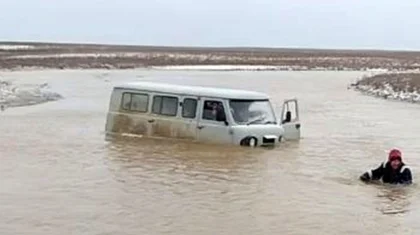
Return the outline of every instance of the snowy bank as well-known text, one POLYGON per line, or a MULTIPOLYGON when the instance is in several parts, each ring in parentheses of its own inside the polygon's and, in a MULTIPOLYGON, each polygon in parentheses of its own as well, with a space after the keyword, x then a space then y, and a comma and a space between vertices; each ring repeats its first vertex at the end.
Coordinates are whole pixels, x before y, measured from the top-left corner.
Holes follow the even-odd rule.
POLYGON ((250 71, 271 70, 288 70, 293 69, 292 66, 281 66, 259 65, 172 65, 170 66, 154 66, 153 69, 164 70, 182 70, 189 71, 193 70, 198 71, 250 71))
POLYGON ((29 45, 12 45, 4 44, 0 44, 0 50, 8 51, 11 50, 9 51, 20 50, 26 50, 35 49, 35 46, 29 45))
MULTIPOLYGON (((317 67, 311 68, 306 66, 292 65, 171 65, 169 66, 152 66, 153 69, 158 70, 172 70, 177 71, 175 70, 184 71, 341 71, 352 71, 356 69, 348 68, 326 67, 317 67)), ((377 69, 363 68, 362 71, 382 72, 386 72, 386 69, 377 69)))
POLYGON ((355 83, 350 85, 352 88, 363 93, 371 96, 380 97, 386 99, 396 100, 415 103, 420 103, 420 73, 412 73, 402 72, 400 73, 393 73, 379 74, 372 76, 363 78, 355 83))
POLYGON ((17 86, 19 85, 14 85, 10 82, 0 80, 0 111, 4 111, 7 107, 15 107, 33 105, 43 103, 50 101, 55 101, 63 98, 60 94, 50 91, 48 84, 34 85, 25 85, 17 86))

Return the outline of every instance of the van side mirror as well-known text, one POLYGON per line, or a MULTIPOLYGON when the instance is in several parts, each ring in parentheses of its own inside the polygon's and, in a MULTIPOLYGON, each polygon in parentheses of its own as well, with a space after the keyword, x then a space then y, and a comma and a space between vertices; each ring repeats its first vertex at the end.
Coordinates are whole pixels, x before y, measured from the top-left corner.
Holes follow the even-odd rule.
POLYGON ((226 118, 226 117, 223 112, 218 112, 220 113, 217 113, 216 117, 216 121, 220 122, 224 122, 224 123, 227 127, 229 124, 229 123, 226 118))

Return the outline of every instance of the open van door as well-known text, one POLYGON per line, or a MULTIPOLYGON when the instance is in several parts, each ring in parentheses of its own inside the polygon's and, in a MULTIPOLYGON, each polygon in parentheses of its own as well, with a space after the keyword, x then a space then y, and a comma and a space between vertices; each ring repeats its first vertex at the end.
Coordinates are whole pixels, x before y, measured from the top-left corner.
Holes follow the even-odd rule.
POLYGON ((289 99, 284 101, 281 116, 281 122, 280 122, 284 129, 284 134, 283 138, 286 140, 299 140, 300 138, 301 133, 300 129, 301 125, 299 119, 299 114, 298 103, 297 99, 289 99))

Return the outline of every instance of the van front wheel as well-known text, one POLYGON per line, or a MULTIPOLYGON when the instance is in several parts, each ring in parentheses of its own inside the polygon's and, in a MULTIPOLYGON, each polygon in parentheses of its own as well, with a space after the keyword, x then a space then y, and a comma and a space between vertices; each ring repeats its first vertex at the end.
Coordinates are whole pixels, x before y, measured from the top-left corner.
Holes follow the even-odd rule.
POLYGON ((241 140, 240 145, 243 146, 254 147, 258 145, 258 140, 254 137, 252 136, 249 136, 245 137, 245 138, 241 140))

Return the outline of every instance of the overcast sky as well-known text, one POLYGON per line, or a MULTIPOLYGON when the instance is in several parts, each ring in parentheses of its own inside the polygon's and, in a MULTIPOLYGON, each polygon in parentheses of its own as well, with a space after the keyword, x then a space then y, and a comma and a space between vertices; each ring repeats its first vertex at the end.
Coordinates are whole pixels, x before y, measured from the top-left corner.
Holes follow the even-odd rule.
POLYGON ((0 0, 0 40, 20 40, 111 43, 157 45, 190 46, 253 46, 276 47, 342 48, 420 49, 420 0, 287 0, 148 0, 12 0, 0 0))

